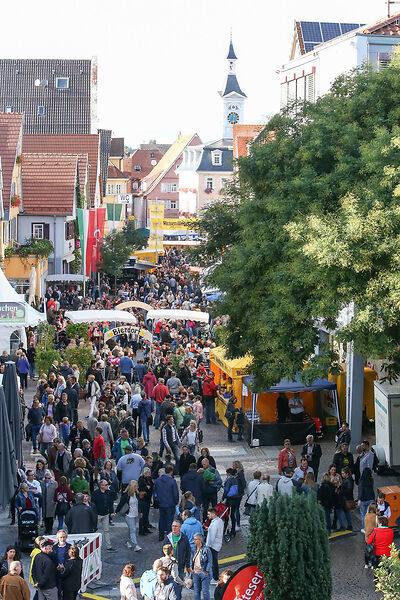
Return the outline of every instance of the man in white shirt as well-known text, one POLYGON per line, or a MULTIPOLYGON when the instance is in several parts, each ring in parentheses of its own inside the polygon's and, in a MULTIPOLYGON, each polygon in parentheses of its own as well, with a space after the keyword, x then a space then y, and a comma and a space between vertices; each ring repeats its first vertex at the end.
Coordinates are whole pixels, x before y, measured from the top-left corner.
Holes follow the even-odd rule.
POLYGON ((248 483, 247 490, 247 497, 246 504, 250 509, 250 511, 257 506, 257 497, 258 489, 260 485, 261 475, 262 475, 260 471, 253 472, 253 480, 248 483))
POLYGON ((208 520, 210 518, 210 523, 207 534, 206 545, 210 548, 212 555, 212 576, 211 585, 217 585, 219 578, 218 553, 221 550, 223 538, 224 524, 221 518, 219 517, 215 508, 210 508, 207 513, 208 520))
POLYGON ((291 416, 291 420, 294 422, 303 422, 304 411, 303 400, 300 396, 298 392, 295 392, 293 397, 289 401, 289 405, 291 416))
POLYGON ((270 478, 269 474, 265 473, 260 484, 257 488, 256 493, 255 491, 257 504, 259 507, 265 499, 268 503, 269 498, 273 496, 273 487, 270 483, 270 478))

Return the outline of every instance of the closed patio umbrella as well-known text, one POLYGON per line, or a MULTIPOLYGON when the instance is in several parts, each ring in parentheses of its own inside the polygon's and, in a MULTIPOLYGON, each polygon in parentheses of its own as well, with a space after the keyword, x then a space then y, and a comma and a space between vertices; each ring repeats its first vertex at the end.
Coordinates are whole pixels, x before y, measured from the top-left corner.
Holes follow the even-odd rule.
POLYGON ((15 454, 15 459, 17 460, 19 468, 23 463, 22 451, 23 429, 23 421, 22 412, 17 381, 16 364, 12 361, 7 361, 5 364, 5 368, 2 385, 3 384, 5 400, 9 421, 15 454))
POLYGON ((13 443, 3 388, 0 385, 0 504, 4 509, 9 504, 10 500, 14 494, 15 488, 17 485, 17 468, 13 443))

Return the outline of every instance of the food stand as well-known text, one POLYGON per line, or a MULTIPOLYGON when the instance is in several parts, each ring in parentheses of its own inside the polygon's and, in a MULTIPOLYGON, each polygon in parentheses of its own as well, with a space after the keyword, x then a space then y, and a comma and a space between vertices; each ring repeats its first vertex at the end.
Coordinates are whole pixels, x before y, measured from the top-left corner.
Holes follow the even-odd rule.
POLYGON ((243 376, 243 383, 248 391, 246 405, 250 405, 250 410, 246 410, 245 429, 245 436, 250 446, 282 445, 284 439, 289 438, 293 444, 304 443, 306 436, 310 434, 315 436, 316 428, 314 417, 318 415, 317 396, 316 392, 329 391, 332 397, 331 406, 339 423, 340 417, 336 384, 327 380, 318 379, 307 386, 302 384, 297 375, 293 381, 283 380, 278 384, 260 393, 252 392, 253 376, 243 376), (284 423, 277 423, 276 418, 276 401, 279 393, 286 393, 289 399, 295 392, 299 392, 304 403, 305 417, 303 421, 299 422, 288 421, 284 423))
MULTIPOLYGON (((210 363, 210 369, 214 374, 214 382, 220 386, 224 381, 228 382, 229 377, 232 381, 232 394, 237 400, 237 407, 242 406, 244 412, 251 409, 251 398, 242 395, 242 377, 248 373, 247 367, 250 365, 251 359, 248 357, 230 360, 226 358, 225 352, 222 345, 214 348, 210 349, 209 357, 210 363)), ((215 401, 215 409, 218 417, 227 428, 228 424, 225 415, 226 408, 230 394, 224 394, 222 389, 217 395, 215 401)))

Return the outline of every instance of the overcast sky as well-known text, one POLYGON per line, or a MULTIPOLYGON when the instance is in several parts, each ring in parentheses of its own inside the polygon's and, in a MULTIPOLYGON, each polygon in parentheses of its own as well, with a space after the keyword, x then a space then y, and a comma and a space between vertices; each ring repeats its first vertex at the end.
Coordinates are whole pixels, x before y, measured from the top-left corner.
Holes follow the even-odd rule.
MULTIPOLYGON (((204 141, 220 138, 222 133, 222 102, 217 92, 222 88, 227 70, 226 56, 232 26, 234 47, 238 57, 237 72, 239 84, 248 97, 245 108, 245 122, 262 123, 279 108, 279 87, 275 70, 289 58, 295 20, 372 23, 386 15, 387 7, 385 0, 89 0, 69 0, 62 2, 51 0, 21 0, 17 3, 2 3, 2 34, 0 40, 0 56, 4 58, 88 58, 97 54, 99 63, 99 99, 98 108, 99 126, 113 130, 114 136, 124 136, 126 144, 135 146, 152 138, 160 142, 171 143, 179 133, 198 133, 204 141)), ((391 12, 400 11, 400 7, 393 6, 391 12)))

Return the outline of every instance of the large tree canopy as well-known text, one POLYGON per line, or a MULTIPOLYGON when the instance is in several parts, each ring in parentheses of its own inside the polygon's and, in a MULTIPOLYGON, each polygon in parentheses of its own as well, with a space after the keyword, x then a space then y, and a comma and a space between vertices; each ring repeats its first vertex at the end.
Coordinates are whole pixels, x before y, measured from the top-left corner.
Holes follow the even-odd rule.
POLYGON ((250 156, 240 160, 235 202, 226 201, 232 235, 225 229, 222 244, 218 244, 218 231, 212 218, 212 207, 207 208, 201 226, 208 238, 205 246, 207 259, 218 263, 211 276, 213 283, 226 293, 218 311, 229 315, 227 347, 230 356, 252 355, 256 387, 260 389, 301 372, 306 361, 309 367, 302 375, 305 380, 320 376, 335 368, 336 354, 327 347, 321 356, 313 356, 319 330, 316 319, 330 329, 335 329, 338 311, 352 301, 357 306, 356 317, 342 333, 344 339, 354 340, 355 348, 365 356, 393 357, 400 343, 400 208, 400 64, 397 57, 390 67, 379 74, 368 69, 340 77, 332 87, 331 92, 313 104, 308 103, 272 118, 265 131, 265 143, 254 144, 250 156))

